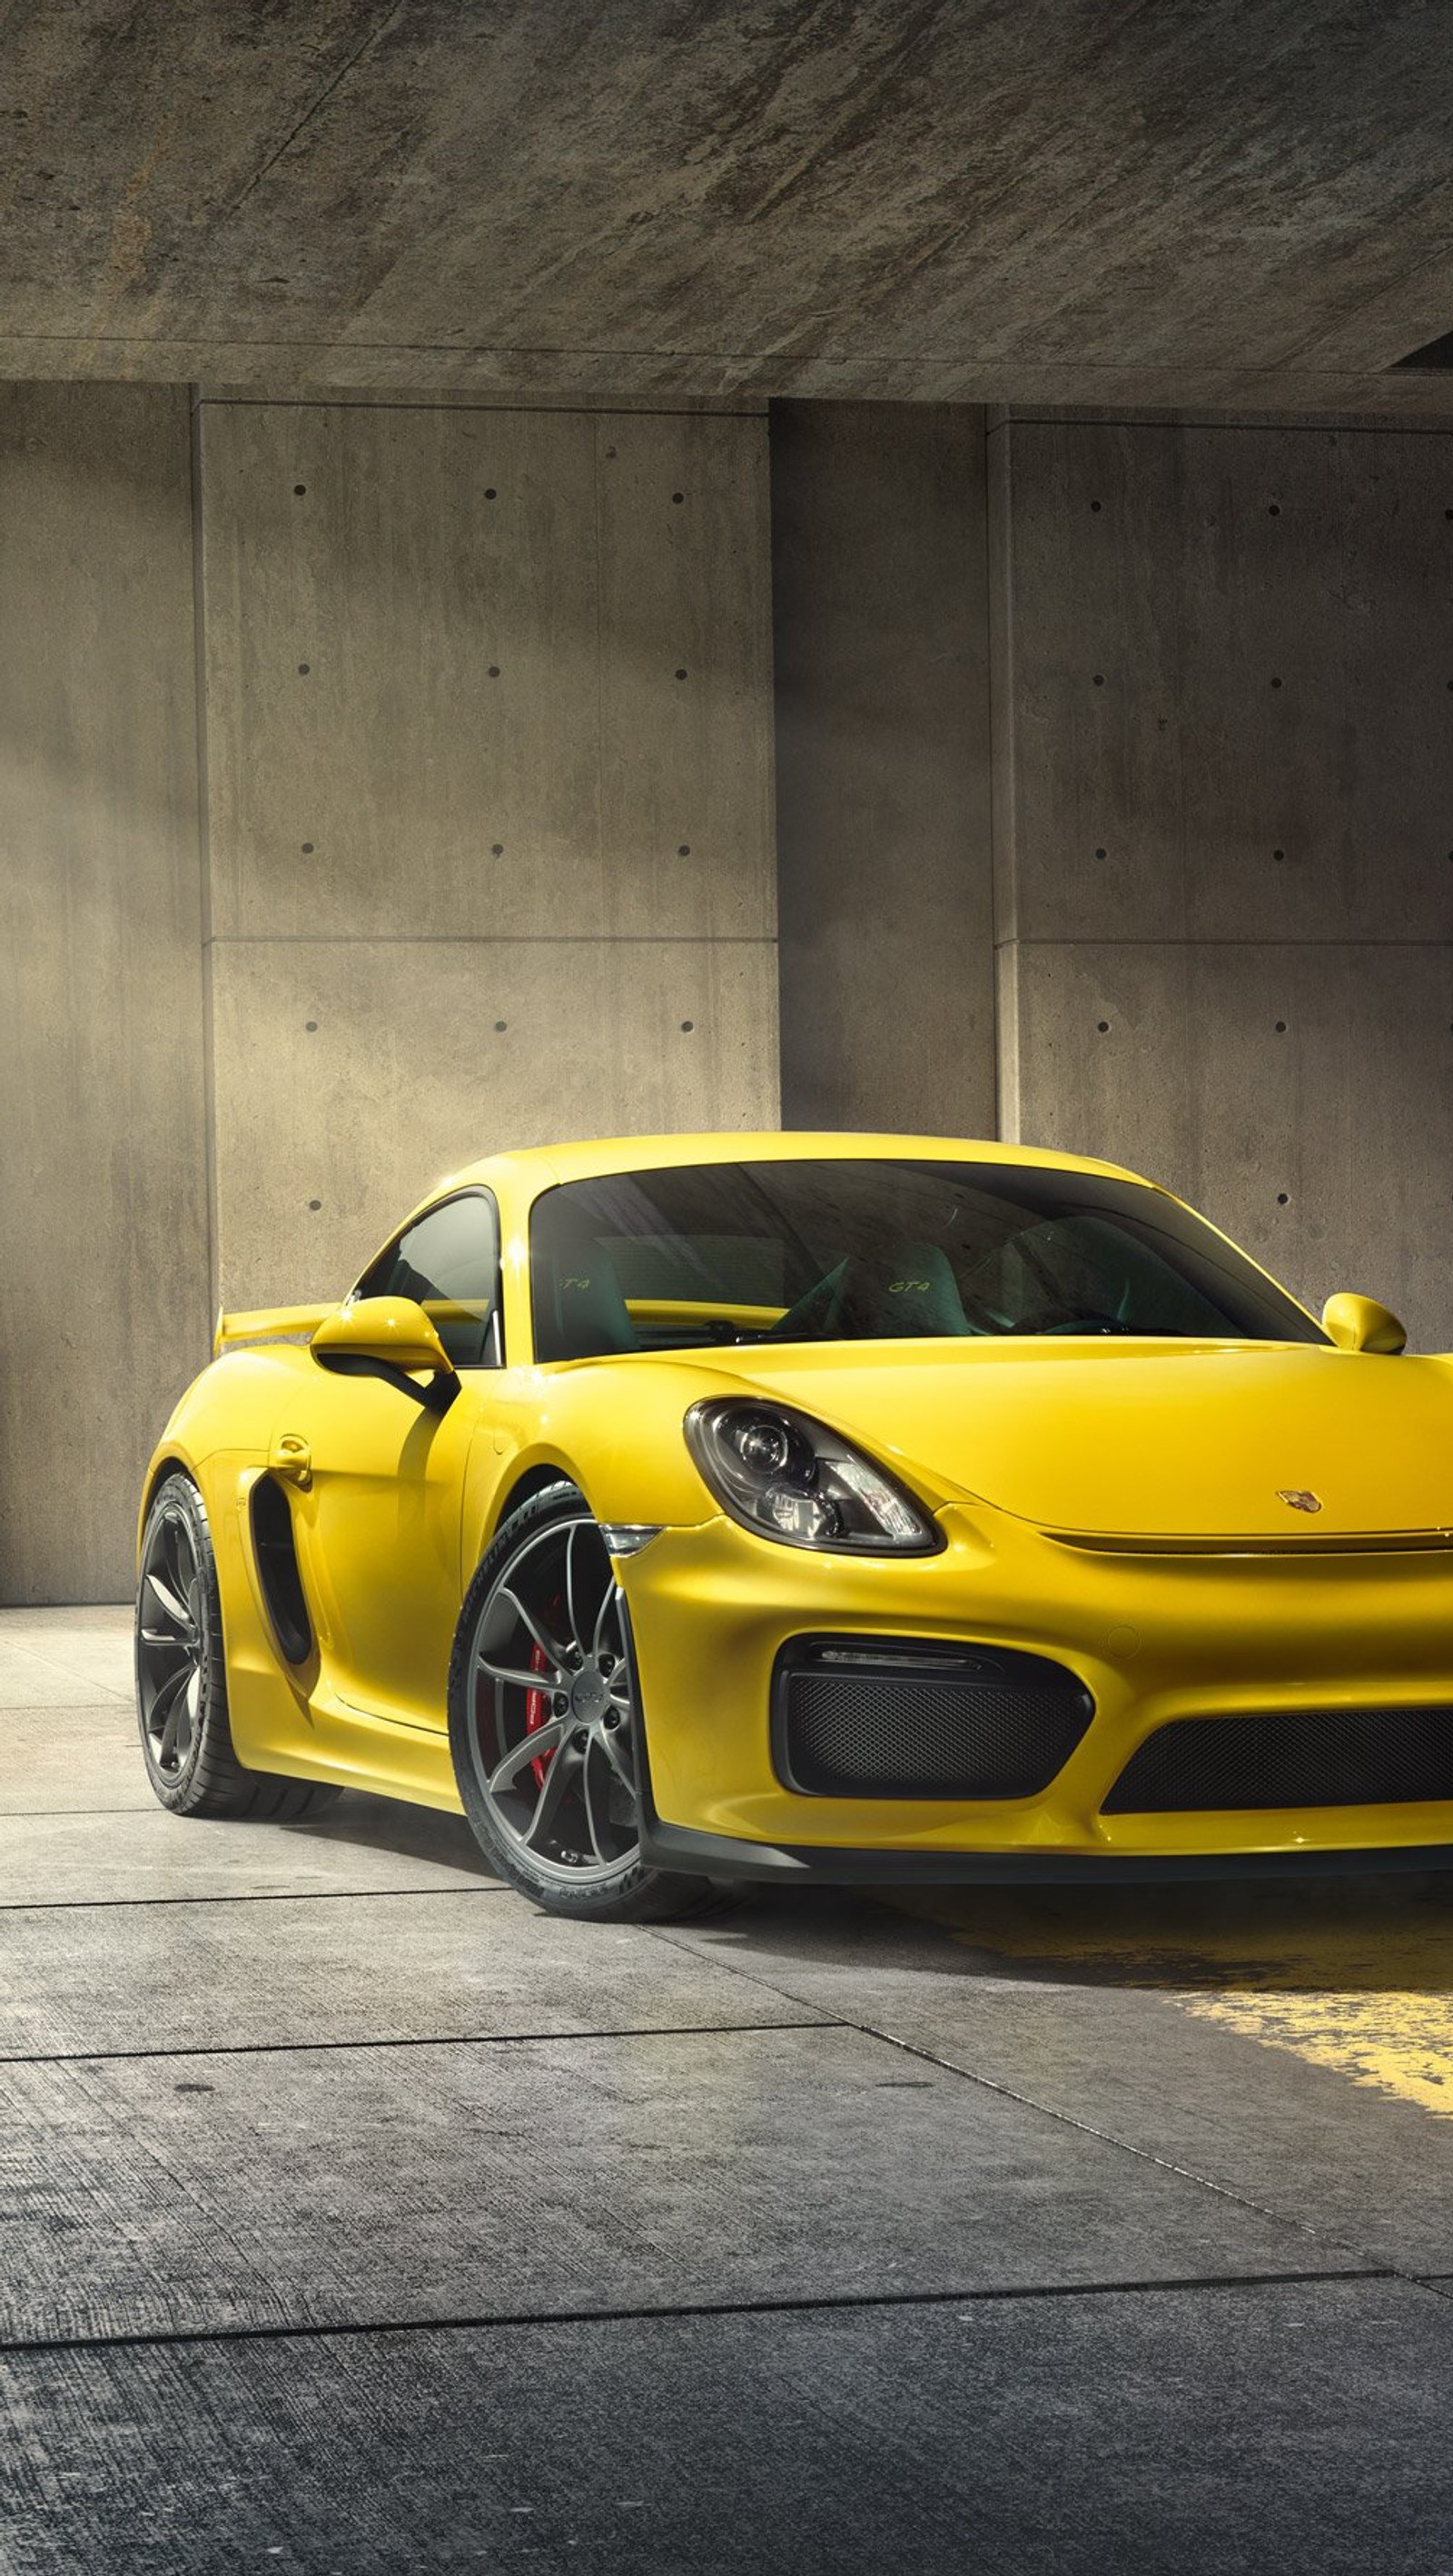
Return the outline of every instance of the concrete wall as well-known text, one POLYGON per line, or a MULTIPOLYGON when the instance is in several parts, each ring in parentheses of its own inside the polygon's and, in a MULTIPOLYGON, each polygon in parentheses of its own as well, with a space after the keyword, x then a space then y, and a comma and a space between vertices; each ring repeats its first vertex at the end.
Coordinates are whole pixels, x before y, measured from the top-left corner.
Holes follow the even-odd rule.
POLYGON ((204 402, 200 436, 219 1296, 231 1306, 343 1292, 394 1220, 444 1172, 483 1152, 572 1134, 776 1123, 777 1077, 766 419, 204 402))
POLYGON ((1192 1198, 1314 1305, 1339 1286, 1383 1296, 1424 1346, 1453 1345, 1453 439, 1422 433, 1010 421, 990 432, 1001 1093, 1006 1135, 1127 1160, 1192 1198))
POLYGON ((0 396, 0 1164, 10 1222, 0 1296, 0 1600, 123 1597, 141 1469, 176 1394, 206 1356, 214 1307, 343 1293, 396 1217, 460 1160, 561 1134, 775 1124, 778 1104, 766 416, 493 410, 454 405, 203 402, 193 423, 186 392, 68 386, 0 396))
POLYGON ((783 1116, 786 1125, 995 1134, 995 1073, 984 415, 975 409, 822 403, 773 406, 772 458, 783 1116))
POLYGON ((0 393, 0 1207, 0 1597, 12 1601, 114 1596, 125 1588, 140 1461, 205 1348, 208 1297, 201 941, 187 399, 182 390, 6 386, 0 393))

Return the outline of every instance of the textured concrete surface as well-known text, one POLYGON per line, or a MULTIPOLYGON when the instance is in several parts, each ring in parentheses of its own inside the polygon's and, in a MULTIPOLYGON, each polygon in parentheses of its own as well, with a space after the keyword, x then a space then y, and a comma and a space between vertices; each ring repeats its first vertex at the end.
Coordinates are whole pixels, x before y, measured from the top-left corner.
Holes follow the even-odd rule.
POLYGON ((213 938, 552 938, 770 938, 774 929, 766 423, 758 419, 205 402, 200 427, 207 644, 211 915, 213 938))
POLYGON ((95 1599, 126 1580, 126 1523, 158 1423, 206 1354, 207 1272, 201 951, 187 403, 181 389, 7 387, 0 395, 0 1197, 14 1213, 0 1280, 0 1599, 95 1599))
POLYGON ((1453 444, 1351 431, 1012 421, 991 430, 996 860, 1003 1133, 1130 1162, 1196 1202, 1315 1307, 1342 1285, 1380 1297, 1403 1315, 1415 1348, 1453 1343, 1449 988, 1453 951, 1453 671, 1447 601, 1453 558, 1453 444))
POLYGON ((873 2029, 1171 2166, 1367 2259, 1435 2277, 1453 2265, 1453 1878, 1391 1878, 1276 1885, 1119 1890, 933 1891, 898 1898, 912 1922, 846 1915, 837 1900, 752 1909, 750 1917, 674 1927, 665 1937, 720 1965, 735 1964, 805 2007, 873 2029), (928 1925, 948 1939, 924 1941, 928 1925))
POLYGON ((775 408, 771 426, 781 1023, 782 1119, 789 1126, 981 1135, 996 1134, 988 636, 985 613, 985 469, 983 416, 967 408, 792 404, 775 408))
POLYGON ((17 1841, 0 1863, 0 2198, 6 2221, 0 2384, 9 2436, 0 2528, 5 2576, 284 2564, 305 2572, 576 2566, 612 2575, 959 2568, 966 2547, 1017 2576, 1161 2576, 1172 2567, 1365 2576, 1441 2567, 1453 2552, 1453 2491, 1443 2438, 1453 2357, 1447 2117, 1437 2116, 1429 2030, 1415 2081, 1406 2045, 1410 1999, 1439 2015, 1453 1980, 1453 1905, 1432 1881, 1278 1891, 989 1891, 874 1903, 829 1894, 749 1903, 673 1927, 596 1930, 547 1922, 467 1867, 454 1820, 351 1797, 312 1828, 208 1827, 115 1812, 125 1613, 0 1619, 0 1662, 41 1645, 73 1701, 0 1710, 0 1806, 17 1841), (1343 2057, 1318 2059, 1296 2011, 1336 1991, 1343 2057), (36 1721, 52 1716, 57 1744, 38 1771, 36 1721), (20 1867, 58 1893, 13 1901, 20 1867), (393 1851, 395 1893, 376 1893, 370 1871, 393 1851))
POLYGON ((763 420, 206 402, 200 420, 218 1299, 229 1307, 343 1294, 386 1234, 440 1173, 491 1149, 581 1133, 774 1123, 777 1107, 767 451, 763 420))
POLYGON ((716 2576, 871 2576, 905 2565, 944 2575, 972 2562, 1019 2576, 1165 2576, 1170 2569, 1258 2576, 1269 2566, 1321 2576, 1392 2576, 1446 2565, 1453 2497, 1444 2433, 1453 2332, 1449 2303, 1396 2283, 1239 2288, 765 2315, 143 2346, 0 2357, 10 2421, 10 2558, 15 2576, 81 2564, 148 2576, 160 2561, 185 2576, 236 2566, 348 2571, 571 2568, 590 2576, 716 2576))
POLYGON ((773 1127, 776 1123, 777 956, 772 941, 574 940, 225 942, 213 949, 214 1028, 218 1072, 217 1237, 225 1302, 241 1307, 343 1296, 395 1226, 442 1175, 488 1151, 595 1134, 773 1127))
POLYGON ((640 0, 603 12, 573 0, 462 10, 450 0, 286 0, 262 13, 164 0, 50 0, 25 12, 8 41, 7 259, 0 354, 10 371, 302 385, 394 383, 701 397, 733 390, 907 399, 1446 405, 1446 383, 1385 373, 1404 354, 1449 329, 1447 126, 1453 83, 1440 14, 1414 0, 1302 0, 1294 11, 1243 0, 1154 0, 1012 10, 997 0, 877 0, 849 9, 802 0, 770 13, 640 0))
POLYGON ((1453 1196, 1446 1185, 1453 1152, 1452 946, 1233 946, 1226 943, 1022 943, 1014 952, 1012 1005, 1001 1028, 1017 1062, 1017 1132, 1024 1141, 1108 1155, 1159 1180, 1203 1210, 1318 1312, 1329 1293, 1346 1287, 1381 1299, 1402 1317, 1415 1350, 1453 1347, 1453 1196))

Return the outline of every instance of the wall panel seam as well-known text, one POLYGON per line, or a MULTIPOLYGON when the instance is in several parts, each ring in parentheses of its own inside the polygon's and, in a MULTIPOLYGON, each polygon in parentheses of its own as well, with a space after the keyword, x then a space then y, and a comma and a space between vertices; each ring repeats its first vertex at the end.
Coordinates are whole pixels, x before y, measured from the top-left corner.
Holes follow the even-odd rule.
POLYGON ((1351 932, 1331 937, 1289 931, 1286 935, 1239 936, 1141 935, 1113 932, 1091 934, 1055 934, 1036 937, 1025 936, 996 942, 996 949, 1039 948, 1058 950, 1073 948, 1120 950, 1136 948, 1173 950, 1192 949, 1289 950, 1406 949, 1421 953, 1446 947, 1453 952, 1453 938, 1388 938, 1351 932))
POLYGON ((447 932, 435 934, 349 933, 214 934, 207 943, 210 947, 397 946, 426 945, 491 948, 511 946, 567 945, 595 949, 603 947, 697 947, 714 951, 722 948, 775 949, 779 943, 771 933, 710 935, 701 933, 599 934, 586 930, 566 933, 507 933, 447 932))
POLYGON ((513 418, 533 413, 551 419, 581 417, 597 420, 619 415, 635 420, 666 419, 754 420, 767 418, 768 402, 747 406, 680 405, 675 407, 634 403, 624 397, 596 404, 552 404, 531 396, 514 400, 486 397, 461 398, 442 395, 434 400, 392 399, 386 391, 351 392, 343 388, 308 396, 196 394, 197 408, 329 409, 384 409, 397 412, 501 413, 513 418))
POLYGON ((196 824, 200 893, 200 971, 202 1027, 203 1135, 209 1311, 215 1313, 220 1303, 219 1204, 218 1194, 214 1000, 212 984, 212 909, 206 617, 205 613, 203 469, 200 386, 189 387, 189 434, 193 615, 194 721, 196 772, 196 824))

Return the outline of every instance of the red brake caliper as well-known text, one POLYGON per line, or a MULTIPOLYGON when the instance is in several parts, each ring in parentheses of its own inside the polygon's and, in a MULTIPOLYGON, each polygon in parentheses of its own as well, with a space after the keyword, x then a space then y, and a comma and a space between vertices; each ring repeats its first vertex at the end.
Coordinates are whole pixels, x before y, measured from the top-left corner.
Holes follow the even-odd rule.
MULTIPOLYGON (((534 1734, 550 1720, 552 1692, 532 1689, 526 1693, 526 1732, 534 1734)), ((550 1660, 538 1643, 532 1643, 529 1658, 529 1670, 543 1675, 552 1671, 550 1660)), ((538 1789, 543 1789, 547 1770, 554 1752, 548 1751, 532 1761, 531 1767, 538 1789)), ((549 1615, 553 1621, 558 1618, 565 1606, 562 1595, 552 1602, 549 1615)))
MULTIPOLYGON (((530 1689, 526 1696, 526 1733, 534 1733, 545 1725, 551 1713, 551 1693, 541 1689, 530 1689)), ((546 1675, 551 1669, 549 1661, 540 1645, 534 1644, 530 1649, 529 1670, 546 1675)), ((543 1788, 551 1754, 547 1752, 533 1760, 531 1767, 538 1790, 543 1788)))

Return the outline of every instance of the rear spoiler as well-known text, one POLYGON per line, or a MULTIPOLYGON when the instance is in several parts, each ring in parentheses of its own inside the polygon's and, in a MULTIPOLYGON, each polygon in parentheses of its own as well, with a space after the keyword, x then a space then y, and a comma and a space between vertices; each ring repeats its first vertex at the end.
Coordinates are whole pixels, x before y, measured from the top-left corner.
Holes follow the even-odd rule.
POLYGON ((213 1355, 216 1359, 228 1350, 247 1343, 309 1339, 327 1315, 335 1311, 336 1300, 321 1304, 234 1312, 219 1312, 214 1335, 213 1355))

